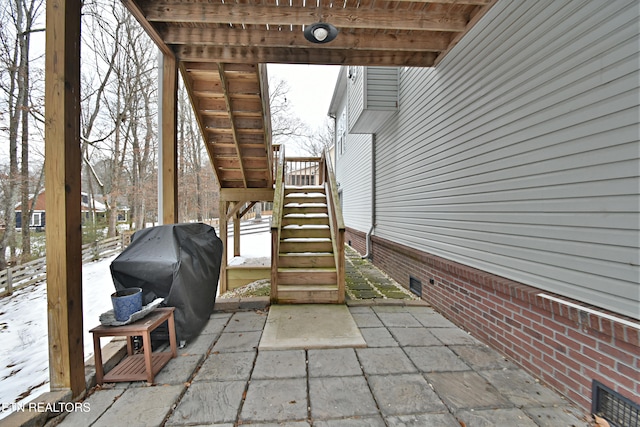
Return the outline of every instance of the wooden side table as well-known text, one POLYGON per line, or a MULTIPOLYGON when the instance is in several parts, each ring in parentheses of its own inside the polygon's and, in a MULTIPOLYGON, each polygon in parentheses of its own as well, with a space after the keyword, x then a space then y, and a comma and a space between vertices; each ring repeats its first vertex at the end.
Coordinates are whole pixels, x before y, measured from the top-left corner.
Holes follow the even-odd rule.
POLYGON ((161 307, 154 310, 147 316, 135 322, 121 326, 107 326, 101 325, 89 330, 93 334, 94 352, 97 385, 107 382, 146 381, 153 384, 155 375, 167 364, 170 359, 177 356, 177 349, 174 314, 175 307, 161 307), (108 373, 104 375, 100 342, 101 337, 127 336, 127 356, 115 367, 108 373), (153 353, 151 343, 151 332, 166 321, 168 321, 168 326, 171 351, 153 353), (143 342, 143 354, 133 354, 133 336, 142 336, 143 342))

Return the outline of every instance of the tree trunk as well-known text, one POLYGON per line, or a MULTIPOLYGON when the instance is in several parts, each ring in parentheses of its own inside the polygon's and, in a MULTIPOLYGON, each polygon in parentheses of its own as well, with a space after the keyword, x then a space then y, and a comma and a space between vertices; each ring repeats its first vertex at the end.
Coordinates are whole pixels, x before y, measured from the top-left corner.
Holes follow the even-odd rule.
MULTIPOLYGON (((26 113, 30 110, 29 103, 29 80, 30 76, 29 69, 30 32, 32 24, 32 20, 31 11, 27 10, 25 15, 26 21, 25 30, 19 38, 20 54, 21 59, 20 62, 19 81, 21 97, 19 101, 19 105, 21 109, 22 135, 21 141, 22 145, 21 156, 21 192, 22 196, 21 201, 23 217, 23 225, 21 229, 22 241, 22 249, 21 258, 22 262, 26 262, 30 260, 31 256, 30 227, 30 214, 31 208, 29 205, 30 192, 29 177, 29 115, 26 113)), ((23 6, 18 7, 20 10, 23 6)))

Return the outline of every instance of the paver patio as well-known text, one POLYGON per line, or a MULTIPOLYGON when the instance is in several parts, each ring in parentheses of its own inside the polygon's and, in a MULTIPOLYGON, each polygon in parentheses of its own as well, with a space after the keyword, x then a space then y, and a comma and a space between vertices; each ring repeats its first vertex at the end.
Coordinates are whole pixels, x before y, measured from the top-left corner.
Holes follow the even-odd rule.
POLYGON ((123 383, 103 386, 87 398, 93 410, 88 413, 72 413, 62 421, 61 426, 113 425, 114 419, 129 426, 235 426, 239 425, 304 427, 447 426, 557 426, 588 426, 587 417, 561 397, 497 353, 453 325, 428 306, 388 306, 375 304, 370 306, 353 306, 349 308, 367 344, 367 348, 356 348, 259 351, 258 346, 267 316, 267 311, 241 311, 233 313, 215 313, 198 339, 188 345, 157 375, 157 385, 148 386, 144 383, 123 383))

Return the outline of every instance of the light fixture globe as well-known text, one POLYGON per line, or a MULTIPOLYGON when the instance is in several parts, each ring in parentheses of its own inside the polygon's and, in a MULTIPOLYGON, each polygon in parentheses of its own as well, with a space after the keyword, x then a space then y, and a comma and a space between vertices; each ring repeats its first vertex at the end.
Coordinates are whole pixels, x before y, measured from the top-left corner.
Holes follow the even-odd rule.
POLYGON ((307 40, 313 43, 318 43, 318 44, 330 42, 330 41, 334 40, 338 33, 337 28, 332 25, 327 23, 319 22, 320 23, 315 23, 305 27, 304 31, 304 35, 307 40))

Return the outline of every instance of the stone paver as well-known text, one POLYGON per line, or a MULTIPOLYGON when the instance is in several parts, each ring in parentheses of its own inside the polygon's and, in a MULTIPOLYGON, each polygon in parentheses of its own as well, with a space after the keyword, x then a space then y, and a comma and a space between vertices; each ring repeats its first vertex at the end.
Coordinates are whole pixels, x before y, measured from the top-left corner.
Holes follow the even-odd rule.
POLYGON ((285 378, 306 377, 306 359, 304 350, 291 350, 277 351, 263 351, 259 352, 251 378, 258 379, 285 378))
POLYGON ((446 412, 447 408, 422 375, 418 374, 403 374, 399 375, 369 376, 368 381, 381 411, 385 415, 402 415, 426 413, 439 412, 446 412))
POLYGON ((565 406, 541 407, 525 408, 522 410, 533 419, 539 427, 575 426, 582 426, 586 425, 583 417, 575 407, 567 406, 565 403, 565 406))
POLYGON ((256 350, 259 344, 262 333, 261 331, 252 331, 248 332, 222 333, 216 344, 214 346, 212 350, 214 352, 244 352, 256 350))
POLYGON ((385 423, 381 417, 359 417, 357 418, 351 418, 335 420, 322 420, 314 422, 314 427, 385 427, 385 423))
POLYGON ((225 332, 235 332, 258 331, 262 331, 267 318, 265 314, 261 312, 248 311, 246 312, 240 312, 234 313, 225 329, 225 332))
POLYGON ((398 343, 403 347, 408 346, 440 346, 443 344, 428 330, 421 327, 413 327, 409 328, 389 328, 389 330, 398 343))
POLYGON ((481 343, 476 339, 464 331, 458 328, 432 328, 428 330, 445 345, 479 344, 481 343))
POLYGON ((403 373, 414 373, 418 370, 400 348, 390 347, 385 348, 371 348, 357 349, 356 351, 364 371, 368 375, 400 374, 403 373))
POLYGON ((536 423, 527 416, 522 410, 515 408, 510 408, 506 409, 501 409, 469 410, 460 411, 456 415, 459 420, 465 423, 465 425, 477 427, 536 427, 536 423))
POLYGON ((382 327, 384 326, 380 319, 373 312, 367 313, 352 313, 353 317, 355 321, 359 328, 363 328, 382 327))
MULTIPOLYGON (((256 427, 385 427, 516 426, 523 427, 590 426, 584 414, 501 355, 488 347, 429 307, 378 298, 364 306, 362 300, 348 309, 367 344, 367 348, 307 348, 303 350, 259 350, 258 346, 267 320, 267 312, 262 310, 214 313, 200 335, 186 346, 156 377, 156 386, 149 387, 143 382, 108 385, 89 396, 90 413, 71 413, 61 426, 90 425, 101 426, 124 425, 128 427, 164 425, 168 427, 188 426, 229 427, 237 425, 256 427)), ((388 277, 372 278, 377 274, 364 260, 354 259, 352 278, 380 281, 381 285, 369 290, 386 289, 388 277)), ((367 292, 366 287, 359 282, 356 287, 367 292)))
POLYGON ((477 373, 473 371, 463 371, 459 372, 438 372, 425 375, 443 401, 448 405, 453 412, 463 409, 473 409, 475 410, 482 409, 506 408, 514 406, 483 378, 477 373))
POLYGON ((234 422, 237 417, 238 410, 240 406, 245 388, 245 381, 221 381, 219 382, 194 382, 189 388, 180 402, 169 420, 171 424, 178 425, 186 425, 212 423, 234 422))
POLYGON ((537 404, 544 406, 563 405, 565 402, 558 394, 539 384, 533 377, 518 369, 511 370, 503 370, 481 371, 478 373, 482 376, 517 407, 526 407, 533 406, 537 404))
POLYGON ((218 336, 214 334, 201 334, 192 340, 187 342, 183 348, 178 348, 178 354, 181 355, 194 354, 203 355, 207 353, 213 344, 213 343, 218 336))
POLYGON ((355 376, 362 375, 362 371, 354 349, 346 348, 342 349, 330 349, 308 350, 308 361, 309 377, 355 376))
POLYGON ((440 314, 437 313, 432 310, 424 311, 414 310, 410 312, 420 323, 423 326, 429 328, 455 328, 455 324, 450 321, 440 314))
POLYGON ((345 377, 313 378, 309 379, 309 393, 311 404, 311 414, 314 419, 344 418, 357 416, 374 415, 378 415, 378 409, 363 375, 355 377, 345 377))
POLYGON ((275 422, 290 421, 301 421, 307 419, 307 395, 306 378, 294 378, 290 379, 258 380, 252 380, 249 386, 246 398, 240 416, 240 420, 245 421, 275 422))
POLYGON ((90 410, 86 411, 78 411, 72 412, 58 425, 64 427, 85 426, 89 426, 105 413, 105 412, 113 403, 116 399, 120 397, 125 390, 123 389, 106 389, 97 391, 86 400, 90 410))
POLYGON ((461 424, 449 413, 436 413, 434 414, 422 414, 414 415, 394 416, 386 418, 389 427, 423 427, 427 426, 432 427, 456 427, 461 424))
POLYGON ((160 425, 171 410, 173 404, 178 398, 184 389, 184 386, 163 386, 159 387, 140 387, 127 389, 92 426, 98 427, 110 427, 124 424, 128 427, 144 427, 160 425))
POLYGON ((171 359, 163 369, 156 375, 154 380, 156 384, 182 384, 190 380, 196 368, 205 356, 201 355, 182 355, 175 358, 171 359))
POLYGON ((399 345, 397 341, 393 337, 387 328, 381 327, 379 328, 362 328, 360 331, 366 343, 369 348, 378 347, 394 347, 399 345))
POLYGON ((214 353, 209 356, 202 365, 193 381, 248 381, 252 372, 257 352, 222 353, 214 353))
POLYGON ((460 371, 470 370, 471 368, 466 364, 452 351, 446 347, 441 346, 439 347, 433 346, 431 347, 406 347, 404 350, 412 361, 420 371, 424 373, 433 372, 460 371))
POLYGON ((454 352, 467 364, 475 370, 516 369, 516 365, 515 365, 497 352, 484 345, 457 345, 448 347, 454 352))

